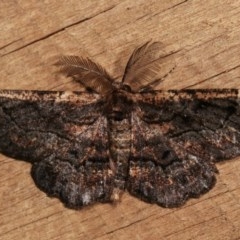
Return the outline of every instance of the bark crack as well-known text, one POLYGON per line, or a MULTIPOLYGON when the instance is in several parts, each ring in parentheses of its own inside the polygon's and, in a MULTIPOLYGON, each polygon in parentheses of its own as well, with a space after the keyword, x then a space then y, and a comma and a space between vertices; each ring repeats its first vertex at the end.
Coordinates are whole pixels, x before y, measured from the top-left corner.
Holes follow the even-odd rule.
MULTIPOLYGON (((111 10, 117 6, 114 5, 102 11, 97 13, 94 15, 87 17, 76 22, 72 23, 54 31, 47 34, 39 38, 29 42, 26 44, 13 50, 1 55, 1 57, 3 57, 15 52, 16 52, 22 49, 32 45, 36 43, 49 38, 50 37, 54 36, 54 35, 66 30, 67 29, 92 19, 106 12, 111 10)), ((19 40, 16 40, 12 42, 11 43, 6 45, 1 48, 0 49, 0 50, 5 47, 19 40)))
POLYGON ((239 65, 233 67, 229 69, 223 71, 219 73, 209 77, 203 80, 198 82, 191 85, 189 85, 186 87, 181 89, 186 89, 194 87, 200 84, 212 79, 221 75, 232 71, 240 67, 240 63, 239 65))

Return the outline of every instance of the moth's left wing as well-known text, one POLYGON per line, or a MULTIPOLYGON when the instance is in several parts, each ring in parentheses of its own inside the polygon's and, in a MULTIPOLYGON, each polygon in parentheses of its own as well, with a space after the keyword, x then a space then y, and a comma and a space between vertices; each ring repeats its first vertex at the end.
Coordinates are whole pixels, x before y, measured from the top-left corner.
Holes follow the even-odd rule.
POLYGON ((214 163, 223 160, 233 158, 240 155, 240 110, 238 94, 238 90, 231 89, 227 90, 202 90, 160 91, 136 95, 135 101, 137 106, 132 116, 132 137, 133 135, 129 172, 128 190, 132 194, 148 202, 153 202, 166 207, 173 207, 181 205, 190 197, 197 197, 212 188, 215 182, 215 174, 217 170, 214 163))
POLYGON ((94 133, 97 134, 99 122, 103 110, 103 104, 96 94, 65 92, 31 91, 18 91, 4 90, 0 92, 0 151, 8 156, 33 162, 39 161, 46 157, 53 154, 57 156, 63 156, 63 154, 67 154, 71 155, 71 147, 73 152, 78 151, 76 154, 86 155, 93 140, 95 138, 94 133), (77 150, 73 145, 80 144, 77 150))
POLYGON ((0 92, 0 151, 6 155, 11 157, 28 161, 33 164, 32 171, 33 178, 38 187, 51 196, 55 196, 59 198, 69 207, 76 208, 96 202, 106 202, 110 201, 112 191, 113 175, 109 163, 107 125, 107 119, 103 114, 104 102, 97 94, 73 92, 9 91, 5 90, 0 92))

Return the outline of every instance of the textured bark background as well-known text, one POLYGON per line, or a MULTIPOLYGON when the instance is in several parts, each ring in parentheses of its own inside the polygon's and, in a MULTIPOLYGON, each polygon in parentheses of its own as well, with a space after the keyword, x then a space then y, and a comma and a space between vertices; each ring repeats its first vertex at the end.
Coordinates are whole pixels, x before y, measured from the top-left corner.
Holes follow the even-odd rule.
MULTIPOLYGON (((175 52, 176 70, 162 83, 161 88, 240 88, 240 1, 216 0, 151 0, 147 1, 115 0, 86 1, 70 0, 66 1, 50 0, 39 1, 33 0, 0 0, 0 89, 72 90, 78 90, 78 85, 65 78, 57 76, 52 65, 56 55, 71 54, 88 56, 100 63, 110 71, 115 78, 120 78, 127 60, 134 47, 150 39, 162 41, 165 45, 168 52, 175 52)), ((166 209, 139 201, 125 193, 120 204, 115 206, 108 204, 99 204, 77 211, 67 209, 56 199, 48 197, 35 186, 30 175, 30 164, 14 160, 0 155, 0 238, 5 240, 10 239, 149 239, 240 239, 240 158, 218 164, 220 174, 215 188, 200 198, 191 200, 181 208, 173 209, 166 209)))

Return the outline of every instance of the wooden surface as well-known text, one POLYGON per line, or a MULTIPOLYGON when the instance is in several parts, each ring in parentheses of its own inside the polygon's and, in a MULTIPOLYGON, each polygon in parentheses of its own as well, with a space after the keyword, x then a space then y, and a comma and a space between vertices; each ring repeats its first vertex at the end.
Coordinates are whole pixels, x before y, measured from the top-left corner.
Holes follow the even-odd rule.
MULTIPOLYGON (((88 56, 100 63, 110 71, 115 78, 120 78, 129 55, 134 47, 150 39, 163 41, 168 52, 175 52, 176 69, 160 86, 165 88, 240 88, 240 0, 214 0, 151 0, 147 1, 115 0, 86 1, 70 0, 66 1, 48 0, 41 1, 31 0, 0 0, 0 89, 73 90, 77 90, 78 86, 69 80, 55 74, 55 70, 51 65, 56 55, 71 54, 88 56)), ((240 158, 219 164, 220 174, 215 188, 201 198, 188 201, 183 207, 175 209, 166 209, 142 202, 126 193, 123 196, 121 203, 115 206, 107 204, 98 204, 80 211, 66 209, 57 199, 49 198, 34 185, 30 175, 30 164, 14 160, 1 155, 0 164, 0 239, 100 239, 168 239, 240 239, 240 158)))

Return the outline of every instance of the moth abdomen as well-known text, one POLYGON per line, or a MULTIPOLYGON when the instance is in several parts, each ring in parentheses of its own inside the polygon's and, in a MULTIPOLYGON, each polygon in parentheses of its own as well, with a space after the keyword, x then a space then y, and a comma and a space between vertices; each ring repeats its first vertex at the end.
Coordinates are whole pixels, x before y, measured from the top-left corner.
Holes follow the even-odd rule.
POLYGON ((114 187, 118 189, 122 189, 122 191, 125 187, 125 182, 127 178, 128 174, 128 165, 130 153, 131 139, 131 120, 129 116, 128 118, 121 119, 121 121, 117 119, 117 121, 115 118, 109 119, 108 126, 109 126, 109 130, 108 134, 109 138, 109 144, 110 160, 112 164, 111 164, 115 175, 114 178, 114 187))

